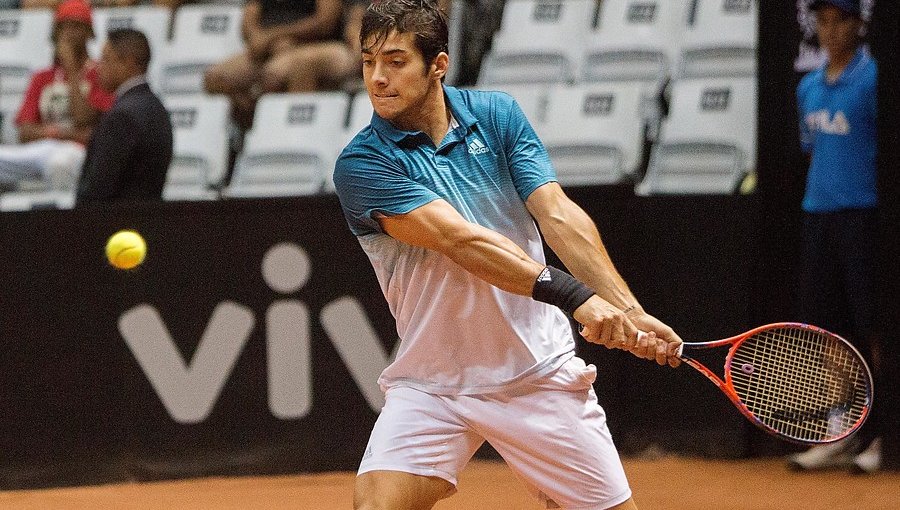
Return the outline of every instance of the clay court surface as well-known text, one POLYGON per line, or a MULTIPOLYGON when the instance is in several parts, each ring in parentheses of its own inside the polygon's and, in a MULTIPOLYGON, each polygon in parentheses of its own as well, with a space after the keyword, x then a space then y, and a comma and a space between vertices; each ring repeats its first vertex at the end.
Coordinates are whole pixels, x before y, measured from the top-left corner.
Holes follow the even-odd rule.
MULTIPOLYGON (((640 509, 783 510, 900 509, 900 473, 896 472, 860 477, 837 472, 815 475, 792 473, 778 460, 711 461, 694 459, 664 458, 656 460, 625 459, 625 465, 640 509)), ((216 478, 27 491, 0 491, 0 509, 177 509, 217 510, 228 509, 274 509, 331 510, 351 508, 353 473, 266 477, 216 478)), ((436 510, 536 510, 540 508, 505 465, 497 462, 478 461, 471 463, 460 479, 459 493, 435 506, 436 510)))

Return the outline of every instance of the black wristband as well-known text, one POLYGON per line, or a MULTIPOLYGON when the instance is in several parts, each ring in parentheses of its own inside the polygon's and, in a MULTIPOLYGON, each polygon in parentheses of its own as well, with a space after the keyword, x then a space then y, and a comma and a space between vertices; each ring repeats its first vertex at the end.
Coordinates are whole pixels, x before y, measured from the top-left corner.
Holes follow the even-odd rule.
POLYGON ((546 266, 535 281, 532 292, 532 296, 534 300, 550 304, 558 307, 571 316, 573 315, 576 309, 594 295, 593 291, 583 283, 567 273, 551 266, 546 266))

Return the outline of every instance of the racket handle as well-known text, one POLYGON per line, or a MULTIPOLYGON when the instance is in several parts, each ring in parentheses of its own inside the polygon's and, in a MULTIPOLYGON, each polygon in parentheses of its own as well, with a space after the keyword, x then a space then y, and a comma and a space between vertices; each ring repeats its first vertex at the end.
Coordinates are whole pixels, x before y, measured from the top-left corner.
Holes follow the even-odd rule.
MULTIPOLYGON (((684 345, 683 343, 678 346, 678 348, 676 352, 676 357, 681 358, 683 354, 684 345)), ((648 333, 640 330, 638 330, 637 336, 637 340, 639 341, 643 339, 647 336, 648 336, 648 333)))

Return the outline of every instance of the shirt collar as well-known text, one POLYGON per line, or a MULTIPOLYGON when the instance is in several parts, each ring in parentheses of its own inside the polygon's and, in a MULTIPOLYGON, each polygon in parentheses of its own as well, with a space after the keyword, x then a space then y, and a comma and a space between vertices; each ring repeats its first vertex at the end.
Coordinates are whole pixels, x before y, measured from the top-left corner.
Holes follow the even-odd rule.
MULTIPOLYGON (((869 57, 867 50, 861 45, 855 52, 853 57, 835 81, 829 83, 832 85, 843 84, 849 80, 862 68, 869 57)), ((827 83, 827 71, 828 61, 823 66, 823 78, 827 83)))
POLYGON ((124 82, 117 88, 115 92, 115 96, 117 99, 133 88, 143 84, 147 83, 146 76, 142 74, 141 75, 137 75, 130 78, 124 82))
MULTIPOLYGON (((452 116, 455 117, 461 127, 468 129, 478 122, 466 105, 461 91, 453 87, 444 85, 443 88, 446 101, 452 116)), ((423 132, 419 131, 405 131, 395 127, 390 122, 383 119, 376 113, 373 112, 371 125, 380 133, 386 136, 394 142, 399 143, 405 138, 418 136, 423 132)))

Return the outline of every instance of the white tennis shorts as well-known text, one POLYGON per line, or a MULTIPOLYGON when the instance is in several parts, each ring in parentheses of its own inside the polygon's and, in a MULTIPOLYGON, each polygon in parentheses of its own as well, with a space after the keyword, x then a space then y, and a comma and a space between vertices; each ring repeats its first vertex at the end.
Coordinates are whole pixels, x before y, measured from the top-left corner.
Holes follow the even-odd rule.
POLYGON ((596 377, 596 368, 575 357, 553 374, 540 380, 524 383, 502 393, 459 396, 434 395, 406 387, 391 388, 386 394, 386 403, 375 425, 360 465, 359 474, 376 470, 398 471, 442 478, 456 486, 458 475, 484 441, 488 441, 533 494, 547 504, 547 508, 582 510, 606 509, 624 502, 632 495, 620 460, 607 427, 605 413, 598 403, 592 384, 596 377))

